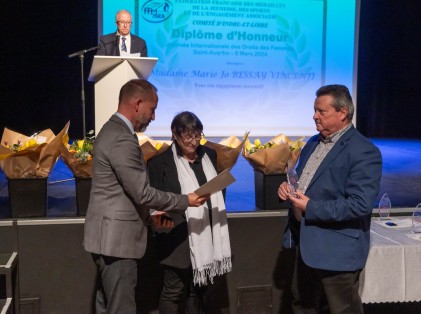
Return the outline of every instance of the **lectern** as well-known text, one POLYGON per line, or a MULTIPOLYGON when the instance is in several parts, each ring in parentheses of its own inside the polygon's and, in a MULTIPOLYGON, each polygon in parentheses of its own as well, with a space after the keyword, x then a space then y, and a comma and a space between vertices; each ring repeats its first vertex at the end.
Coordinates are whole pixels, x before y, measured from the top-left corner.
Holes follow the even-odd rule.
POLYGON ((95 134, 98 134, 105 122, 108 121, 112 114, 117 111, 118 99, 119 92, 122 87, 128 80, 140 78, 147 79, 152 71, 158 59, 157 58, 135 57, 105 56, 94 56, 93 62, 88 80, 95 82, 95 134))

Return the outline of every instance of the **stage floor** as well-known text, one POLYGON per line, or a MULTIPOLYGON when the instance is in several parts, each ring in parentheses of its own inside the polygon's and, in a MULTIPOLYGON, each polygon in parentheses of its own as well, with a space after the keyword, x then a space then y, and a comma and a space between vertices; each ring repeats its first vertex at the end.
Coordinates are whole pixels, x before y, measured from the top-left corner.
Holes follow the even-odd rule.
MULTIPOLYGON (((414 207, 421 202, 421 157, 421 140, 372 139, 382 152, 383 160, 383 174, 381 182, 381 189, 378 198, 373 206, 377 208, 377 203, 382 195, 387 192, 391 200, 393 209, 414 207)), ((60 159, 50 174, 48 185, 48 206, 47 217, 71 217, 76 216, 76 206, 75 185, 72 174, 60 159)), ((237 181, 227 188, 226 199, 227 212, 250 212, 259 210, 255 205, 254 174, 251 165, 240 155, 237 162, 231 172, 237 181)), ((10 217, 10 211, 8 201, 8 184, 4 173, 0 172, 0 218, 10 217)))

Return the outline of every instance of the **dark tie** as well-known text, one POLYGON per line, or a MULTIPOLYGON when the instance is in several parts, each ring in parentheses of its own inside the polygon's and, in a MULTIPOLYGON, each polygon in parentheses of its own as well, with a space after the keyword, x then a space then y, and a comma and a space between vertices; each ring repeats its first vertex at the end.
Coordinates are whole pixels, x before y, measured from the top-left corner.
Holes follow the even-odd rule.
POLYGON ((124 37, 122 37, 122 51, 127 52, 127 48, 125 42, 126 38, 124 37))

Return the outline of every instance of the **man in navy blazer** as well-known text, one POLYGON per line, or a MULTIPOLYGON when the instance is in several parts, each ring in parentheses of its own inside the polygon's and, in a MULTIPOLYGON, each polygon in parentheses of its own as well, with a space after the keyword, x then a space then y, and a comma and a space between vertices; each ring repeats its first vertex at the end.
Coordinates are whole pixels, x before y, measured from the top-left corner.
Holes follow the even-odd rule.
POLYGON ((318 313, 323 305, 320 300, 326 298, 331 313, 363 313, 361 298, 358 293, 360 272, 365 266, 369 249, 371 216, 374 202, 379 192, 382 169, 382 158, 379 149, 356 130, 352 124, 354 108, 349 90, 344 85, 329 85, 320 88, 316 93, 313 118, 319 134, 311 137, 303 149, 296 170, 299 177, 299 188, 295 193, 286 182, 282 183, 278 191, 279 197, 284 200, 290 199, 291 205, 289 223, 284 236, 285 247, 297 245, 297 257, 292 290, 295 299, 293 308, 303 313, 318 313))
POLYGON ((140 54, 139 57, 147 57, 147 46, 145 40, 141 38, 130 33, 132 22, 132 17, 129 11, 125 10, 121 10, 116 13, 116 19, 117 31, 111 34, 105 35, 100 38, 98 48, 97 55, 114 56, 123 56, 133 54, 140 54))

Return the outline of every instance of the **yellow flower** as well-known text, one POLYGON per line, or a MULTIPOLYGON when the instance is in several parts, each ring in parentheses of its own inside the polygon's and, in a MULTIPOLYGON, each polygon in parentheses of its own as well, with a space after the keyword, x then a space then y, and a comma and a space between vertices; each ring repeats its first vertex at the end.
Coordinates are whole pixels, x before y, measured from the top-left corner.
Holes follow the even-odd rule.
POLYGON ((202 137, 200 141, 200 145, 202 145, 206 144, 207 140, 205 137, 202 137))
POLYGON ((256 138, 258 139, 255 139, 254 144, 258 149, 261 145, 261 143, 260 139, 256 138))
POLYGON ((82 149, 84 144, 84 140, 77 140, 77 144, 79 149, 82 149))
POLYGON ((68 149, 80 163, 85 163, 92 158, 93 144, 95 139, 94 132, 92 129, 83 140, 76 140, 72 143, 68 149))
POLYGON ((36 145, 37 144, 35 139, 31 139, 25 143, 25 148, 28 148, 36 145))
POLYGON ((157 143, 155 148, 158 150, 162 147, 163 143, 161 142, 159 142, 157 143))

